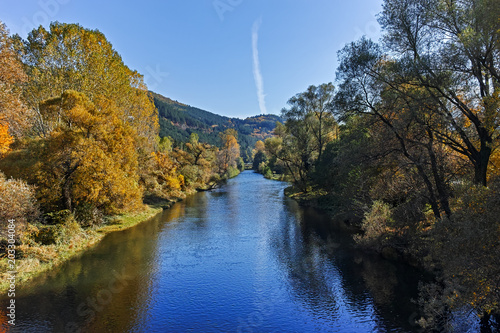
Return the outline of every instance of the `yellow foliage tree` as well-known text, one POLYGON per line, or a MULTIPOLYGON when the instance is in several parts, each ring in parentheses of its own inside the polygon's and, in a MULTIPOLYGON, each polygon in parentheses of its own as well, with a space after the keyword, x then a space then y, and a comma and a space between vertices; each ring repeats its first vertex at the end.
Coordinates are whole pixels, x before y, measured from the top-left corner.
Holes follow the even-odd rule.
POLYGON ((89 204, 109 214, 136 209, 142 205, 142 192, 138 184, 138 159, 134 146, 135 130, 120 118, 118 108, 114 102, 106 99, 98 99, 94 104, 84 94, 69 90, 63 93, 61 97, 45 100, 40 106, 41 111, 48 115, 57 115, 60 119, 59 125, 52 131, 45 144, 39 161, 36 167, 37 171, 36 177, 39 188, 38 195, 41 203, 46 207, 53 210, 62 208, 71 210, 82 204, 89 204))
POLYGON ((236 130, 232 129, 228 129, 220 134, 222 142, 222 149, 219 153, 219 168, 222 173, 226 172, 230 167, 235 168, 236 166, 236 160, 240 155, 240 147, 237 140, 237 134, 236 130))
POLYGON ((24 96, 30 108, 36 112, 37 116, 32 119, 37 134, 42 137, 47 137, 58 125, 59 118, 52 118, 40 109, 39 103, 49 98, 59 95, 68 90, 73 90, 84 93, 93 103, 102 98, 114 100, 117 118, 128 123, 137 129, 137 145, 139 149, 144 145, 144 140, 149 146, 154 146, 158 130, 158 116, 151 97, 141 75, 135 71, 130 70, 123 62, 120 56, 113 48, 111 44, 101 32, 84 28, 79 25, 53 22, 48 31, 41 26, 30 33, 26 41, 22 41, 16 36, 17 46, 24 55, 23 59, 30 79, 25 86, 24 96))
POLYGON ((255 152, 261 151, 265 151, 265 145, 263 141, 260 140, 256 142, 254 148, 257 151, 255 152))
POLYGON ((168 153, 156 152, 152 153, 155 163, 153 171, 156 181, 155 188, 152 189, 153 194, 162 197, 178 196, 181 189, 184 185, 184 179, 183 175, 179 174, 177 170, 179 166, 177 162, 170 157, 168 153))
MULTIPOLYGON (((8 35, 8 31, 4 24, 0 21, 0 117, 4 123, 1 124, 3 133, 7 129, 15 136, 22 136, 29 126, 28 119, 28 110, 21 101, 20 96, 21 93, 19 85, 26 81, 27 77, 23 70, 22 64, 14 51, 12 43, 8 35)), ((8 134, 1 137, 5 140, 10 137, 8 134)))

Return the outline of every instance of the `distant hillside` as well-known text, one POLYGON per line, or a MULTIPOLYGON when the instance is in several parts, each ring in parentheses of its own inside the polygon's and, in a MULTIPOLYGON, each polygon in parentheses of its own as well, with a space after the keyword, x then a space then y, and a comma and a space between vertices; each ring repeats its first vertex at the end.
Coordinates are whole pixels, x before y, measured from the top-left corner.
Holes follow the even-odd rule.
POLYGON ((205 142, 214 145, 220 145, 219 133, 229 128, 235 128, 239 135, 238 140, 242 149, 242 156, 246 156, 244 152, 253 147, 256 141, 264 139, 271 136, 277 121, 283 121, 278 115, 261 115, 250 117, 245 119, 233 118, 222 116, 194 107, 178 102, 153 92, 154 102, 159 112, 160 134, 161 137, 170 136, 177 144, 187 141, 192 132, 197 133, 201 142, 205 142))

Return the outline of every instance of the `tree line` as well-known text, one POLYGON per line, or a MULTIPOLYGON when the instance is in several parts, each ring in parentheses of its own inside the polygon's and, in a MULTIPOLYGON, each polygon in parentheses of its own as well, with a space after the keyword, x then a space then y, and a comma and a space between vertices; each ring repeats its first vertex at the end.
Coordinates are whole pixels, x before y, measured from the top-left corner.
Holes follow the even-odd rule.
POLYGON ((499 151, 500 99, 500 2, 491 0, 442 1, 438 0, 385 0, 379 20, 384 32, 379 44, 364 37, 347 45, 338 53, 339 63, 336 74, 336 90, 332 83, 313 86, 291 98, 281 114, 286 123, 276 125, 275 136, 257 144, 254 150, 254 168, 272 178, 285 178, 293 182, 295 195, 333 211, 338 217, 358 226, 362 232, 355 237, 359 245, 379 252, 386 256, 416 262, 436 274, 436 282, 421 289, 423 313, 419 323, 427 329, 450 328, 450 310, 459 309, 476 312, 480 316, 483 329, 487 330, 491 316, 499 314, 500 288, 500 210, 500 155, 499 151))
MULTIPOLYGON (((41 245, 39 233, 53 225, 64 225, 71 221, 73 227, 79 230, 106 223, 109 216, 144 210, 144 202, 173 201, 199 189, 208 189, 226 178, 235 176, 243 168, 236 131, 230 130, 220 133, 221 148, 201 142, 194 132, 182 148, 174 147, 169 136, 159 137, 158 112, 141 74, 128 68, 103 34, 97 30, 87 29, 77 24, 52 23, 48 29, 41 26, 30 32, 25 40, 18 35, 10 36, 6 26, 0 22, 0 221, 0 238, 4 239, 6 222, 10 219, 16 220, 18 230, 17 243, 35 247, 41 245)), ((59 232, 54 242, 65 242, 63 233, 59 232)), ((4 241, 0 239, 0 251, 5 251, 4 241)))

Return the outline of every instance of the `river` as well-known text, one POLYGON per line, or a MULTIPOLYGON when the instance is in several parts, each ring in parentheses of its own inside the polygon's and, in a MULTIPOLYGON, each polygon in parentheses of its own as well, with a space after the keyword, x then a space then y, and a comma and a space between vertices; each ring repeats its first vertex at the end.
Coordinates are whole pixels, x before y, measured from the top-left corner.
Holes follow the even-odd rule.
MULTIPOLYGON (((355 250, 350 232, 342 224, 334 223, 318 211, 302 208, 283 194, 286 183, 266 180, 261 175, 246 171, 220 188, 192 196, 156 217, 131 229, 107 235, 102 242, 79 257, 36 279, 30 285, 18 289, 16 296, 16 332, 408 332, 419 331, 414 322, 419 311, 411 299, 416 299, 418 282, 422 279, 421 272, 403 264, 398 264, 355 250)), ((1 300, 2 309, 7 301, 1 300)))

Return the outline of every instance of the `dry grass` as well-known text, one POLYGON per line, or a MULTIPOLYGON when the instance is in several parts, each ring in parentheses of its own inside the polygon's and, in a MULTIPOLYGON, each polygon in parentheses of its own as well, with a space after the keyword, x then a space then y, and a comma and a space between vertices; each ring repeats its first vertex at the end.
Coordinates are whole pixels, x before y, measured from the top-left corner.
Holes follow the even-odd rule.
MULTIPOLYGON (((163 209, 147 206, 142 212, 121 215, 113 217, 109 223, 101 227, 95 228, 73 230, 63 243, 48 245, 41 245, 34 243, 27 245, 24 244, 17 247, 16 252, 20 258, 16 259, 16 287, 26 283, 33 278, 45 272, 50 270, 73 257, 80 255, 86 250, 94 246, 107 234, 116 231, 128 229, 158 214, 163 209)), ((7 282, 8 263, 7 258, 0 259, 0 293, 8 290, 9 282, 7 282)))

